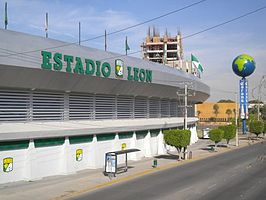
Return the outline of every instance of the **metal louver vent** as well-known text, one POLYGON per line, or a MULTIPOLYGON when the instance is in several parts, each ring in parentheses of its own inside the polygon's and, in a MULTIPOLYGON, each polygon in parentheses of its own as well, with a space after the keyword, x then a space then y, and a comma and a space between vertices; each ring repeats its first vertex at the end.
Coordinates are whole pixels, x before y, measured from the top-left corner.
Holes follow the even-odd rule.
POLYGON ((27 121, 27 120, 29 113, 29 107, 30 97, 29 92, 25 91, 10 91, 0 90, 0 121, 27 121))
POLYGON ((33 95, 32 103, 33 107, 33 111, 32 116, 33 116, 33 120, 61 120, 63 119, 64 107, 64 95, 62 94, 49 93, 39 92, 34 92, 33 95))
POLYGON ((178 104, 177 106, 177 101, 175 100, 171 100, 170 103, 170 117, 177 117, 178 113, 178 109, 177 111, 178 107, 177 109, 178 104))
POLYGON ((195 115, 195 108, 194 104, 191 103, 193 102, 188 102, 188 105, 190 105, 188 108, 188 117, 194 117, 195 115))
POLYGON ((117 96, 117 117, 118 119, 129 118, 133 118, 133 112, 134 98, 129 96, 117 96))
POLYGON ((146 118, 147 116, 147 98, 141 97, 137 97, 135 98, 134 113, 134 117, 137 118, 146 118))
POLYGON ((170 115, 170 105, 169 100, 165 99, 162 99, 161 102, 161 117, 169 117, 170 115))
POLYGON ((152 118, 159 118, 160 116, 160 99, 152 98, 150 99, 149 100, 149 117, 152 118))
POLYGON ((93 119, 94 117, 94 113, 93 109, 94 103, 94 96, 92 95, 78 95, 70 94, 69 97, 69 118, 70 120, 87 119, 93 119))
MULTIPOLYGON (((92 94, 64 93, 54 93, 42 91, 23 91, 2 89, 0 92, 0 121, 21 121, 44 120, 81 120, 104 119, 119 119, 142 118, 176 117, 182 117, 184 113, 183 110, 183 102, 172 99, 147 98, 143 97, 123 96, 92 94)), ((192 118, 195 114, 195 109, 192 101, 188 103, 194 107, 188 109, 188 116, 192 118)))
POLYGON ((107 95, 96 95, 95 98, 95 119, 112 119, 116 118, 116 107, 115 96, 107 95))

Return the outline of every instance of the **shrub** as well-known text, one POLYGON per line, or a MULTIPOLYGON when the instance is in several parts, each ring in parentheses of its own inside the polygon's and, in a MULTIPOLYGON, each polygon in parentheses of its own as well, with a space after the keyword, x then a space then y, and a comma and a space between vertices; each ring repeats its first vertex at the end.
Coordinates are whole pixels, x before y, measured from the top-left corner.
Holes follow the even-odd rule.
POLYGON ((175 129, 177 130, 167 130, 163 132, 164 134, 164 139, 165 143, 176 148, 180 154, 180 151, 181 153, 183 147, 184 151, 185 151, 187 147, 190 143, 191 131, 189 130, 181 130, 175 129))
POLYGON ((229 144, 229 141, 234 138, 235 138, 236 134, 236 126, 234 125, 229 125, 225 126, 221 126, 218 128, 224 131, 223 138, 224 139, 228 142, 226 143, 229 144))
MULTIPOLYGON (((231 125, 235 125, 235 120, 236 122, 235 118, 231 118, 233 119, 230 119, 231 125)), ((240 127, 241 127, 241 121, 238 117, 237 122, 237 126, 240 127)))
POLYGON ((254 133, 257 137, 264 131, 264 123, 262 121, 254 120, 255 121, 251 121, 249 127, 250 132, 254 133))
POLYGON ((210 131, 209 134, 210 140, 214 141, 215 143, 215 148, 217 145, 223 138, 224 131, 220 129, 214 129, 210 131))

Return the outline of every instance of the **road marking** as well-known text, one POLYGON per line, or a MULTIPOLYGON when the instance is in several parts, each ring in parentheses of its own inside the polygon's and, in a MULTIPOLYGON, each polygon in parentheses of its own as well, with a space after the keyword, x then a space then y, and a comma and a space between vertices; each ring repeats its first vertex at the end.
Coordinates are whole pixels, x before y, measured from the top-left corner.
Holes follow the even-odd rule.
POLYGON ((218 184, 214 184, 210 186, 209 185, 208 190, 216 186, 218 184))
POLYGON ((176 191, 179 193, 179 192, 183 192, 189 190, 193 189, 192 188, 191 186, 186 188, 185 188, 181 190, 176 191))

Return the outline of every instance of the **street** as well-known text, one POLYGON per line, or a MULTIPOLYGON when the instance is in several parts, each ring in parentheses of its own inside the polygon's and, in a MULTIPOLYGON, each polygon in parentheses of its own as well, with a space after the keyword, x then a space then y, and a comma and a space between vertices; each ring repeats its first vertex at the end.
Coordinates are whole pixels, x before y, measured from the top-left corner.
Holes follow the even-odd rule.
POLYGON ((156 199, 160 200, 183 199, 202 199, 206 200, 233 199, 266 199, 266 195, 265 191, 266 187, 266 142, 253 145, 201 160, 192 162, 190 163, 148 175, 130 181, 124 182, 100 189, 74 197, 73 199, 92 199, 97 200, 110 199, 115 200, 156 199))

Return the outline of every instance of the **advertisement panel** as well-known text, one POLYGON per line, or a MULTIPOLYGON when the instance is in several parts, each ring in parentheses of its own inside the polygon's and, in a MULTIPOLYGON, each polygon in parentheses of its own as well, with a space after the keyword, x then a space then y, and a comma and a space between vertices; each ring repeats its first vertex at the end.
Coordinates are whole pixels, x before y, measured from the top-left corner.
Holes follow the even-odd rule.
POLYGON ((116 160, 116 156, 117 155, 113 154, 108 153, 107 155, 106 153, 106 159, 105 172, 108 173, 116 173, 116 162, 117 164, 116 160))

